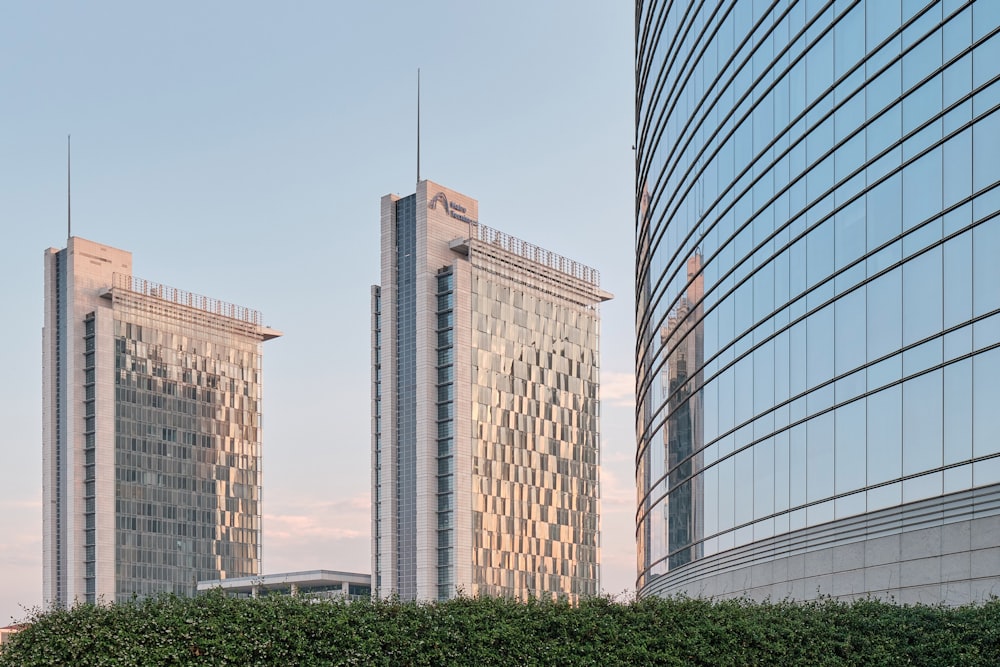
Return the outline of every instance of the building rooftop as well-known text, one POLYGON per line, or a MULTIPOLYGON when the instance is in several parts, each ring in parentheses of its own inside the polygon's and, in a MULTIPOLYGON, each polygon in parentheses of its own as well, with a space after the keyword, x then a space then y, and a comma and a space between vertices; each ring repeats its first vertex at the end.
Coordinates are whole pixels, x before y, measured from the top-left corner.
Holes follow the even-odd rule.
POLYGON ((197 591, 201 592, 219 588, 228 593, 241 594, 265 594, 269 592, 283 592, 290 593, 298 591, 306 593, 342 589, 348 591, 350 585, 366 587, 370 590, 371 582, 371 574, 325 570, 314 570, 212 580, 205 580, 197 582, 197 591))
POLYGON ((112 287, 103 291, 101 296, 112 299, 115 290, 122 290, 149 297, 158 298, 176 305, 231 319, 252 326, 265 342, 281 336, 283 332, 262 324, 262 318, 259 311, 190 292, 126 274, 115 273, 112 287))

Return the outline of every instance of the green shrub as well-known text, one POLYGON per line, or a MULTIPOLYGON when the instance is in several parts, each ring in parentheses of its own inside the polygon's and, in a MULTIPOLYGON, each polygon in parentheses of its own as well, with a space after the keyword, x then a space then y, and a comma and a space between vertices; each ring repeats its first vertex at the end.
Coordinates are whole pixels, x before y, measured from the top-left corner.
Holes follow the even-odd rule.
POLYGON ((0 667, 55 665, 98 666, 195 665, 471 665, 478 667, 503 665, 1000 665, 1000 601, 957 608, 896 605, 869 599, 846 603, 833 601, 758 603, 742 600, 719 601, 647 598, 623 602, 600 596, 573 606, 561 601, 460 598, 441 603, 320 601, 278 596, 255 599, 228 598, 218 591, 191 599, 168 596, 109 605, 79 605, 67 610, 36 611, 0 654, 0 667))

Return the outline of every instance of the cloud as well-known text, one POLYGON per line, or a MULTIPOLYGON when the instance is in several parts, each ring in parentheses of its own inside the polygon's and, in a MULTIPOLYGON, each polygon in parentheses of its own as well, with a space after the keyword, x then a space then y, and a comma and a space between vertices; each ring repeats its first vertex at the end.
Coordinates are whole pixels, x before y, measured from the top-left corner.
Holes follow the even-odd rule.
POLYGON ((370 531, 370 500, 368 495, 324 501, 316 500, 297 503, 278 503, 277 511, 263 514, 265 544, 273 540, 304 542, 317 539, 329 540, 352 539, 363 537, 367 538, 370 531))
POLYGON ((272 506, 278 508, 275 514, 303 512, 307 513, 355 511, 363 510, 366 512, 370 510, 370 494, 366 492, 349 496, 328 499, 311 497, 279 500, 268 499, 269 510, 272 506))
POLYGON ((2 544, 0 542, 0 567, 6 569, 12 567, 23 567, 27 568, 40 567, 42 548, 41 530, 29 533, 19 533, 7 536, 2 544))
POLYGON ((37 572, 37 581, 41 581, 42 532, 41 527, 41 501, 37 499, 29 500, 8 500, 0 503, 0 534, 4 535, 0 543, 0 571, 5 572, 4 581, 12 581, 5 575, 12 570, 26 568, 37 572))
POLYGON ((634 483, 630 478, 623 479, 622 473, 608 466, 602 466, 601 475, 601 494, 602 510, 606 511, 614 506, 623 506, 628 508, 630 512, 634 512, 636 500, 636 491, 634 483))
POLYGON ((601 587, 604 592, 617 596, 622 595, 627 599, 635 585, 636 564, 635 525, 634 521, 635 505, 633 492, 632 497, 625 502, 616 502, 608 508, 606 500, 602 501, 601 536, 601 587))
POLYGON ((600 388, 601 398, 604 403, 622 407, 635 407, 635 377, 633 372, 602 371, 601 376, 601 384, 600 388))
POLYGON ((10 500, 0 501, 0 511, 9 509, 14 510, 26 510, 40 512, 41 510, 42 503, 40 499, 34 499, 32 500, 10 500))
POLYGON ((328 524, 329 519, 325 520, 319 517, 303 515, 264 515, 264 530, 267 541, 272 539, 304 541, 314 538, 337 539, 349 539, 361 536, 362 531, 328 524))
POLYGON ((634 481, 634 469, 631 455, 624 461, 608 462, 602 456, 601 483, 601 587, 604 592, 627 599, 634 588, 636 567, 635 530, 636 491, 634 481))
POLYGON ((263 567, 266 574, 317 569, 327 569, 368 573, 370 569, 370 499, 367 493, 327 500, 307 498, 297 500, 267 503, 267 509, 274 510, 263 515, 263 567))
POLYGON ((601 457, 602 466, 606 466, 610 464, 626 464, 630 466, 634 463, 635 456, 633 443, 628 443, 628 449, 612 449, 610 444, 606 441, 601 457))
POLYGON ((602 538, 601 559, 601 585, 602 591, 625 600, 630 599, 634 592, 635 585, 636 557, 634 540, 620 540, 615 542, 602 538))
MULTIPOLYGON (((29 526, 23 521, 4 521, 5 538, 0 543, 0 569, 4 574, 3 585, 0 589, 0 626, 22 619, 27 615, 27 611, 41 604, 42 574, 42 540, 39 522, 32 522, 29 526)), ((4 519, 10 519, 10 513, 4 519)))

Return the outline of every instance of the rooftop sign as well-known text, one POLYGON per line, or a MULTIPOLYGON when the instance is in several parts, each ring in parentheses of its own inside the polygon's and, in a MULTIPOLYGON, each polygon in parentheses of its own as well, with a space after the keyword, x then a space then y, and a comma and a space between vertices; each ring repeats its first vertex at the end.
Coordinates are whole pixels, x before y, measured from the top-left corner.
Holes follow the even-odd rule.
POLYGON ((440 202, 445 211, 453 218, 468 223, 476 223, 476 220, 468 216, 466 207, 456 202, 449 202, 445 194, 440 191, 429 201, 428 208, 432 210, 436 209, 438 202, 440 202))

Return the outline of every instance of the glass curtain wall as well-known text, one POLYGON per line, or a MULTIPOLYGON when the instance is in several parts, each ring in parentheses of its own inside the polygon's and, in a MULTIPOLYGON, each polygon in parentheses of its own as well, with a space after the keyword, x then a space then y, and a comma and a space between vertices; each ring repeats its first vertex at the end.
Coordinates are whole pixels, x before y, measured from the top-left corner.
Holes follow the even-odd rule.
MULTIPOLYGON (((160 299, 119 288, 115 298, 115 532, 116 600, 165 592, 193 596, 198 580, 259 575, 261 517, 261 343, 250 325, 192 308, 172 305, 160 299)), ((88 559, 93 538, 87 536, 88 559)))
POLYGON ((598 594, 599 562, 598 426, 599 410, 599 320, 596 308, 581 307, 545 293, 544 289, 497 277, 497 267, 482 257, 471 279, 472 355, 472 490, 472 577, 478 594, 506 597, 545 596, 555 592, 571 601, 598 594))
POLYGON ((893 0, 675 2, 639 0, 636 13, 637 479, 638 590, 670 570, 729 549, 813 525, 1000 481, 1000 261, 1000 68, 1000 2, 893 0))
POLYGON ((396 268, 398 275, 396 307, 396 374, 396 407, 397 441, 391 445, 397 449, 396 487, 398 491, 395 510, 397 517, 397 578, 398 594, 404 599, 416 598, 417 576, 416 547, 417 543, 417 403, 416 399, 417 387, 416 341, 417 321, 417 259, 416 196, 411 195, 398 201, 396 208, 396 268))

